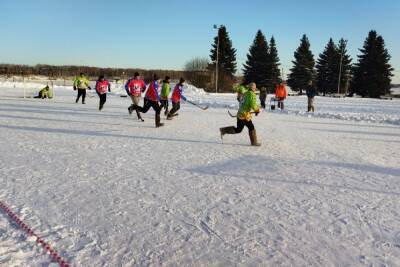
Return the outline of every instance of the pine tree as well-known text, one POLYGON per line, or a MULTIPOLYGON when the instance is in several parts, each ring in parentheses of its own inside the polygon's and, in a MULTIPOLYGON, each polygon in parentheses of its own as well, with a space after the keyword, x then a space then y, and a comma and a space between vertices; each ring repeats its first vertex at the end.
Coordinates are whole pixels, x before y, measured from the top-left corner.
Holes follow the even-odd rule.
POLYGON ((318 91, 324 95, 327 93, 335 93, 337 90, 339 70, 339 64, 340 56, 338 52, 338 49, 331 37, 323 52, 319 56, 316 67, 317 71, 317 83, 316 83, 318 91))
POLYGON ((273 36, 272 36, 270 40, 269 51, 269 66, 270 68, 268 72, 269 76, 268 83, 268 87, 266 88, 270 88, 272 90, 274 89, 274 85, 281 82, 281 74, 279 66, 280 66, 279 60, 278 53, 275 40, 273 36))
POLYGON ((391 57, 385 47, 383 37, 378 35, 376 31, 370 31, 368 36, 365 41, 362 49, 360 49, 361 55, 358 56, 358 63, 356 63, 353 72, 354 74, 351 89, 353 93, 357 93, 363 97, 369 97, 378 98, 382 95, 389 93, 393 68, 389 63, 391 57))
POLYGON ((295 60, 291 62, 295 65, 290 69, 288 84, 292 90, 296 91, 300 91, 300 94, 302 94, 302 90, 305 89, 309 82, 313 80, 314 74, 314 66, 315 64, 314 57, 310 49, 310 44, 308 39, 306 35, 304 34, 301 40, 301 44, 295 52, 294 54, 295 60))
POLYGON ((265 37, 259 29, 247 55, 247 60, 244 66, 244 82, 247 84, 251 82, 255 82, 259 88, 268 86, 269 57, 268 48, 268 44, 265 37))
POLYGON ((233 48, 231 39, 230 39, 227 31, 225 26, 221 25, 218 30, 218 36, 214 37, 214 42, 212 45, 211 53, 210 57, 215 67, 217 59, 217 47, 218 49, 218 68, 219 74, 218 85, 219 89, 221 84, 223 88, 224 86, 223 82, 228 78, 232 79, 237 70, 236 57, 236 49, 233 48))
MULTIPOLYGON (((351 73, 352 66, 351 61, 352 63, 352 59, 350 56, 347 51, 347 41, 342 38, 339 40, 338 49, 338 54, 341 59, 341 65, 342 64, 341 68, 340 83, 340 87, 339 92, 346 93, 347 91, 349 81, 351 73)), ((339 58, 339 63, 340 64, 340 63, 340 59, 339 58)), ((341 66, 339 65, 339 70, 341 66)))

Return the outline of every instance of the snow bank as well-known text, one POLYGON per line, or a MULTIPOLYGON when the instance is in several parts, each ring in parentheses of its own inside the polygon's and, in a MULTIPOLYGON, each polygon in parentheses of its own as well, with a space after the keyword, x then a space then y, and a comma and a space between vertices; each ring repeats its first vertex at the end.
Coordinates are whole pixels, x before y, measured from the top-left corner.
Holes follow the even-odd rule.
MULTIPOLYGON (((355 121, 367 123, 385 123, 389 124, 400 125, 400 99, 387 100, 363 98, 342 98, 316 97, 315 100, 316 113, 311 113, 307 112, 307 96, 289 96, 285 102, 285 109, 283 112, 279 110, 269 112, 277 112, 285 114, 291 114, 308 117, 329 118, 350 121, 355 121)), ((233 109, 238 108, 235 94, 207 94, 203 90, 199 92, 192 90, 188 90, 187 94, 190 99, 200 104, 207 105, 216 108, 229 108, 233 109)), ((267 100, 267 109, 269 111, 270 101, 275 95, 268 95, 267 100)))
POLYGON ((367 123, 385 123, 389 124, 400 125, 400 101, 396 99, 392 100, 386 100, 362 98, 340 98, 318 97, 315 98, 315 103, 316 113, 307 113, 307 98, 304 96, 295 96, 293 97, 288 97, 286 104, 286 113, 309 117, 330 118, 351 121, 357 121, 367 123))

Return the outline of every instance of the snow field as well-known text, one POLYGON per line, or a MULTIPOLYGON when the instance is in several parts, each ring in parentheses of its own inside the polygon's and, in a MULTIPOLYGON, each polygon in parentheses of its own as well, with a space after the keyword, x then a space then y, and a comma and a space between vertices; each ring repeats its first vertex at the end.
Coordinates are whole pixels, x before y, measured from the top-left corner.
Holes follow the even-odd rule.
MULTIPOLYGON (((154 128, 154 112, 144 114, 145 123, 138 122, 133 114, 129 116, 126 109, 130 100, 113 94, 108 98, 103 111, 97 111, 98 97, 88 97, 86 105, 74 104, 74 91, 60 88, 53 100, 23 99, 11 88, 2 88, 0 92, 0 198, 14 209, 31 227, 48 241, 74 266, 342 266, 400 266, 400 168, 400 127, 391 123, 322 118, 318 114, 297 116, 292 110, 303 109, 303 98, 289 98, 286 104, 288 112, 262 112, 254 121, 262 148, 249 147, 248 131, 219 140, 218 128, 234 124, 224 108, 211 108, 205 112, 184 103, 175 119, 158 129, 154 128)), ((47 266, 50 259, 0 212, 0 266, 47 266)), ((316 108, 335 114, 383 114, 396 116, 396 102, 316 98, 316 108)), ((215 106, 236 105, 232 95, 217 97, 215 106)), ((212 103, 212 95, 191 94, 188 89, 188 96, 200 103, 212 103)))

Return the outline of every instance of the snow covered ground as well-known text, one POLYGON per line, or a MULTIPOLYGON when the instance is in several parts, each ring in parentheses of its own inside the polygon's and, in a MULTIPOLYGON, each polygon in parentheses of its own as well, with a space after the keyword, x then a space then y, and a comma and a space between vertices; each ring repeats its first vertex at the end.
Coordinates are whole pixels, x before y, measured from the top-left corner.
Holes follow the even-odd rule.
MULTIPOLYGON (((204 112, 184 103, 178 117, 161 128, 154 128, 154 111, 144 115, 145 122, 141 123, 127 113, 128 100, 115 93, 109 97, 103 111, 97 111, 98 97, 88 97, 86 105, 74 103, 74 91, 61 87, 55 89, 56 98, 51 100, 23 99, 21 86, 0 85, 0 199, 13 208, 33 229, 48 241, 74 266, 400 266, 400 104, 398 100, 343 99, 316 98, 317 114, 311 115, 304 113, 306 101, 304 97, 290 97, 286 103, 287 112, 263 112, 254 120, 262 146, 257 148, 250 147, 247 132, 220 140, 217 128, 235 123, 223 107, 236 107, 233 95, 208 95, 198 90, 187 90, 188 97, 200 103, 209 103, 213 107, 204 112)), ((48 266, 49 258, 13 224, 5 214, 0 211, 0 266, 48 266)))

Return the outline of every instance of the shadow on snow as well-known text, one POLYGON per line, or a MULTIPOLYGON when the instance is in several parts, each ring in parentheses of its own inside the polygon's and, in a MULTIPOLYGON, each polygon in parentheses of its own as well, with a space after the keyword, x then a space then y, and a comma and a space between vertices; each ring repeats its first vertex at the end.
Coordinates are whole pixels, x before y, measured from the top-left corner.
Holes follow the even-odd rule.
MULTIPOLYGON (((310 181, 307 173, 311 173, 315 176, 317 166, 328 171, 342 169, 346 169, 356 171, 369 172, 384 175, 388 175, 396 177, 400 177, 400 169, 394 168, 389 168, 372 165, 368 165, 351 163, 334 162, 312 161, 285 162, 281 160, 272 159, 260 156, 247 155, 205 166, 201 166, 186 170, 204 175, 219 176, 246 179, 250 179, 299 186, 325 187, 337 190, 342 189, 354 191, 383 194, 393 196, 400 196, 400 192, 393 191, 381 190, 374 188, 367 188, 345 184, 346 185, 340 185, 324 183, 317 181, 310 181), (294 173, 298 170, 306 171, 305 173, 296 175, 288 175, 280 170, 290 169, 294 173), (283 178, 286 174, 287 179, 283 178)), ((317 170, 322 176, 324 172, 317 170)))

